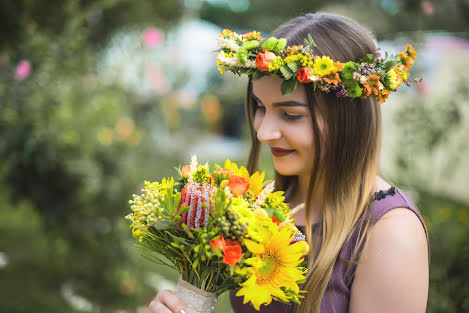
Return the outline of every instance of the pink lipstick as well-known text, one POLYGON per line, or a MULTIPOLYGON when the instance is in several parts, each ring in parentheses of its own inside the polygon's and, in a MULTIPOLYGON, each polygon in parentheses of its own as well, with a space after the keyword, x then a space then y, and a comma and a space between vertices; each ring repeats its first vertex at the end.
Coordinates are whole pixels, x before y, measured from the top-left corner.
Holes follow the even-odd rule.
POLYGON ((285 156, 290 154, 296 150, 293 150, 286 149, 275 147, 271 147, 271 151, 274 156, 279 157, 285 156))

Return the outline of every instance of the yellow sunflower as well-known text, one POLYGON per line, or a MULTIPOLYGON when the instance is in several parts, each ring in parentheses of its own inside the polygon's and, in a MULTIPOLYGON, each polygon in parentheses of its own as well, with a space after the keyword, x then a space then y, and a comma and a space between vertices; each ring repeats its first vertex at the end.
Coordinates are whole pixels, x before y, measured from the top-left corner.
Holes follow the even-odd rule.
POLYGON ((315 59, 313 68, 316 75, 323 76, 330 74, 333 69, 335 69, 334 63, 333 61, 330 57, 326 56, 322 56, 315 59))
POLYGON ((237 292, 236 296, 244 296, 243 303, 251 302, 256 310, 260 310, 260 304, 269 305, 273 299, 277 299, 288 303, 290 299, 281 288, 283 287, 290 292, 298 294, 299 290, 297 282, 305 279, 305 271, 297 267, 302 261, 302 257, 308 252, 309 248, 305 242, 298 242, 290 244, 293 234, 291 227, 285 227, 280 230, 276 227, 269 226, 264 223, 262 240, 258 243, 252 240, 245 239, 245 243, 247 248, 254 256, 245 260, 245 264, 251 266, 238 270, 238 273, 251 275, 246 281, 240 284, 242 288, 237 292))

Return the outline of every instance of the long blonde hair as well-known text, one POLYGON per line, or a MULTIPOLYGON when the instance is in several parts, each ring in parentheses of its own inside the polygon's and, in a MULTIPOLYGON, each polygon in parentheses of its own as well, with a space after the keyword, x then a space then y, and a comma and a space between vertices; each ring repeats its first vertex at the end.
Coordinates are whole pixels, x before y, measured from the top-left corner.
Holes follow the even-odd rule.
MULTIPOLYGON (((318 313, 320 309, 320 304, 333 271, 334 265, 339 258, 340 251, 354 228, 358 226, 359 234, 352 256, 352 260, 346 260, 350 266, 358 261, 360 249, 366 240, 366 235, 369 229, 369 220, 360 218, 370 207, 372 201, 375 178, 379 170, 379 159, 381 144, 381 115, 380 106, 374 98, 338 98, 334 95, 312 90, 311 84, 304 84, 313 123, 314 147, 313 165, 308 196, 305 203, 306 221, 311 221, 311 196, 321 178, 324 182, 324 191, 322 241, 316 258, 309 257, 307 279, 303 287, 308 292, 300 305, 296 307, 296 312, 301 313, 309 312, 318 313), (319 115, 325 123, 325 133, 321 133, 318 124, 319 115), (320 158, 322 150, 325 157, 320 158)), ((339 62, 356 61, 370 53, 375 54, 376 43, 368 30, 351 19, 337 15, 325 13, 315 13, 295 18, 278 27, 270 36, 287 38, 287 45, 301 45, 309 32, 317 45, 313 50, 316 55, 327 55, 339 62)), ((256 108, 252 95, 252 83, 249 79, 247 94, 246 111, 251 130, 252 144, 248 164, 249 171, 257 171, 260 145, 253 124, 254 115, 256 108)), ((279 189, 288 190, 297 185, 296 177, 285 177, 276 172, 276 181, 279 189)), ((311 224, 306 222, 306 239, 314 252, 311 224)), ((350 284, 353 273, 347 277, 350 284)))

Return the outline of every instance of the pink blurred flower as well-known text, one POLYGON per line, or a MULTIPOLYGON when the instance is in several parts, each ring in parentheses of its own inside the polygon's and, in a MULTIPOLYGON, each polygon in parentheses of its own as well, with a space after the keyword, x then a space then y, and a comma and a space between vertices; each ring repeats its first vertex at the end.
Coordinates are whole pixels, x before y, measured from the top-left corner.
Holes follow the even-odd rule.
POLYGON ((430 91, 426 82, 424 81, 423 81, 417 84, 417 90, 422 97, 428 97, 430 93, 430 91))
POLYGON ((24 60, 19 63, 18 64, 16 68, 16 79, 21 81, 25 79, 29 76, 31 69, 31 65, 29 61, 25 60, 24 60))
POLYGON ((427 15, 429 16, 434 14, 434 8, 433 4, 429 1, 422 1, 421 4, 422 11, 427 15))
POLYGON ((162 31, 156 28, 148 28, 143 34, 143 38, 142 38, 145 45, 149 47, 154 47, 158 45, 163 41, 164 35, 162 31))

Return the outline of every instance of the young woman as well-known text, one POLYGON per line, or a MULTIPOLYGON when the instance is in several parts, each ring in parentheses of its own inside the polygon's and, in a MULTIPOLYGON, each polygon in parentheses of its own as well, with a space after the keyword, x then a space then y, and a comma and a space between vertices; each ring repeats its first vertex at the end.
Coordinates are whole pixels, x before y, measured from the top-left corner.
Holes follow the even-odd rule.
MULTIPOLYGON (((367 313, 406 312, 425 313, 428 290, 429 260, 429 245, 427 232, 420 214, 406 194, 388 183, 379 176, 379 161, 381 146, 381 116, 380 105, 374 97, 360 98, 339 98, 332 94, 313 89, 311 84, 301 84, 290 94, 283 96, 281 92, 282 79, 275 76, 266 76, 253 82, 249 80, 247 96, 247 113, 252 135, 252 146, 248 164, 248 171, 257 170, 260 143, 268 145, 272 153, 278 189, 286 190, 287 199, 293 207, 304 203, 304 208, 295 215, 297 226, 304 227, 311 250, 308 260, 308 276, 303 288, 308 291, 300 306, 294 306, 276 303, 261 307, 262 312, 367 313)), ((298 17, 280 26, 271 36, 287 39, 287 45, 301 45, 309 33, 317 45, 313 53, 342 62, 357 61, 366 55, 376 53, 376 43, 369 31, 349 18, 332 14, 318 13, 298 17)), ((182 312, 185 308, 181 301, 169 290, 159 292, 150 305, 150 313, 182 312)), ((230 298, 235 312, 256 312, 251 306, 242 304, 242 300, 231 293, 230 298)))

